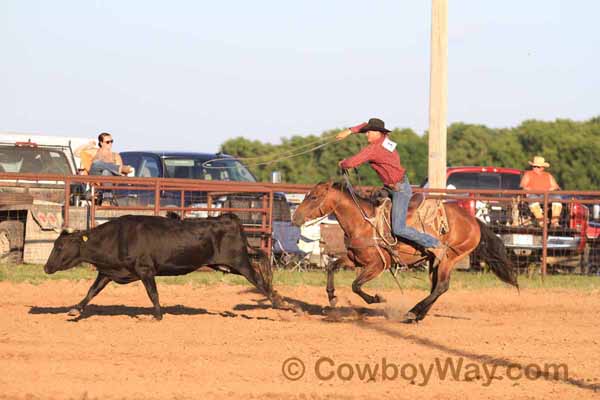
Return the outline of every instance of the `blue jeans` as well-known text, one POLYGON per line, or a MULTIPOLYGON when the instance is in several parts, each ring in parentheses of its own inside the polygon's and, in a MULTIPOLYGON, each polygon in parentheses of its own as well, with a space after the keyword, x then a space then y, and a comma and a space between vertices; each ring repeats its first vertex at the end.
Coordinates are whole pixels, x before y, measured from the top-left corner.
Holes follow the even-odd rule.
POLYGON ((409 202, 412 196, 412 190, 407 177, 404 181, 397 183, 392 197, 392 230, 395 235, 405 239, 409 240, 418 244, 425 248, 436 247, 439 245, 439 241, 431 235, 419 231, 411 227, 406 226, 406 219, 409 202))
POLYGON ((120 176, 119 170, 119 166, 117 164, 105 162, 98 160, 93 162, 90 168, 89 174, 92 175, 116 176, 120 176))

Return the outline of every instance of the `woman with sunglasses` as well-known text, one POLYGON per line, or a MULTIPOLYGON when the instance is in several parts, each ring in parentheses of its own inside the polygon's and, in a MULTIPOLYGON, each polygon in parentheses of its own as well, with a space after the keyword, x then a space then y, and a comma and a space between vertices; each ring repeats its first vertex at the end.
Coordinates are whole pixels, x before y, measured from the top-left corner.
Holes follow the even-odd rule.
POLYGON ((112 152, 112 146, 114 141, 112 137, 109 133, 103 132, 98 137, 98 145, 99 147, 92 161, 92 164, 90 170, 90 175, 105 175, 109 176, 114 175, 118 176, 120 175, 127 174, 131 171, 131 167, 123 164, 121 156, 116 152, 112 152))

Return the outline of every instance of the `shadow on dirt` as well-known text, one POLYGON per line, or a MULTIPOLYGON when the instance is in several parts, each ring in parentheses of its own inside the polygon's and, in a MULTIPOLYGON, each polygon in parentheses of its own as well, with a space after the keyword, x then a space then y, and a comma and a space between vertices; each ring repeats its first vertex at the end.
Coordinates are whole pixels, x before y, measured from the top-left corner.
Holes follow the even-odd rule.
MULTIPOLYGON (((370 323, 366 321, 358 321, 357 326, 384 334, 397 339, 406 340, 428 348, 435 349, 456 357, 462 357, 470 359, 480 363, 483 363, 505 368, 514 368, 515 365, 520 365, 521 363, 502 357, 496 357, 489 355, 476 353, 465 350, 454 348, 444 344, 439 343, 426 337, 419 336, 402 331, 399 324, 398 330, 391 325, 387 324, 370 323)), ((577 379, 569 376, 556 378, 549 373, 542 371, 540 378, 548 381, 566 384, 595 392, 600 392, 600 384, 587 382, 585 378, 577 379)))
MULTIPOLYGON (((132 318, 137 318, 141 316, 153 316, 153 307, 140 307, 121 305, 92 305, 87 306, 82 314, 77 317, 71 318, 67 314, 73 307, 48 307, 30 306, 29 314, 39 315, 40 314, 63 314, 70 319, 67 321, 76 322, 94 316, 128 316, 132 318)), ((266 320, 275 321, 267 317, 257 317, 251 316, 241 313, 236 313, 229 311, 215 312, 200 308, 194 308, 180 305, 162 307, 163 315, 201 315, 220 316, 224 318, 240 318, 254 320, 266 320)))

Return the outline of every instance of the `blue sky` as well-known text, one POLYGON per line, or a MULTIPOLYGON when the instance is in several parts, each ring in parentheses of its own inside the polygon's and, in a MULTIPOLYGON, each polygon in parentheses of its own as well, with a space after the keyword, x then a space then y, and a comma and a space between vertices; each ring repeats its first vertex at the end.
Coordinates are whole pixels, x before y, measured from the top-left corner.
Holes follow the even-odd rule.
MULTIPOLYGON (((422 134, 428 123, 430 0, 362 1, 337 0, 269 1, 33 1, 1 0, 0 5, 0 130, 88 137, 105 130, 114 134, 116 150, 153 149, 212 151, 228 138, 239 136, 274 142, 292 135, 318 134, 327 129, 348 126, 378 115, 390 127, 409 127, 422 134)), ((600 1, 516 0, 491 1, 449 0, 449 122, 461 121, 499 127, 516 125, 525 119, 586 118, 600 115, 600 29, 597 23, 600 1)))

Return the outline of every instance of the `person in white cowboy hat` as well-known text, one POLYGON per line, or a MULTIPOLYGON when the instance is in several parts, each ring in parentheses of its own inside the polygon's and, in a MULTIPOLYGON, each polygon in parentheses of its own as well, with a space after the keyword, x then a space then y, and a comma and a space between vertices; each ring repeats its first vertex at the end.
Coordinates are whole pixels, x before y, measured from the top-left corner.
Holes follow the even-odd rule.
MULTIPOLYGON (((539 156, 535 156, 533 160, 528 162, 532 167, 532 170, 525 171, 520 183, 520 187, 525 190, 534 191, 552 191, 561 190, 555 179, 552 175, 543 169, 551 167, 549 163, 545 161, 544 157, 539 156)), ((559 227, 559 220, 563 205, 559 202, 552 202, 551 225, 555 227, 559 227)), ((543 223, 543 213, 541 207, 540 202, 534 202, 529 204, 529 208, 541 227, 543 223)), ((531 194, 526 197, 539 199, 544 197, 540 194, 531 194)), ((560 199, 560 196, 554 195, 551 199, 560 199)))

